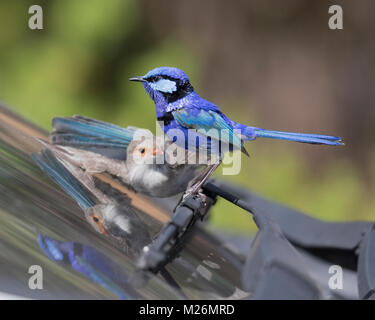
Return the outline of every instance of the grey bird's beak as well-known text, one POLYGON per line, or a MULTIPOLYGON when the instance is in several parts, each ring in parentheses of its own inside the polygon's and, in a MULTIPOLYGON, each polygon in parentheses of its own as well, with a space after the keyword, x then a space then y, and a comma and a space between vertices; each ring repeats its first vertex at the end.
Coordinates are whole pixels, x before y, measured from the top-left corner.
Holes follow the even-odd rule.
POLYGON ((135 77, 129 78, 130 81, 142 82, 146 82, 146 81, 143 76, 139 76, 135 77))

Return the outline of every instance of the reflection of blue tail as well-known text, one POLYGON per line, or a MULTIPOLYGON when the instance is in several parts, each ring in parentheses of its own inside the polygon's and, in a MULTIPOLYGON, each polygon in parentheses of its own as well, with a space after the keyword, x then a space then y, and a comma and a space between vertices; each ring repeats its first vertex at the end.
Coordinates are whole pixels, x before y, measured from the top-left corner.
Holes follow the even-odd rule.
POLYGON ((115 294, 121 299, 137 298, 136 292, 131 287, 128 282, 128 276, 120 266, 111 261, 111 259, 94 248, 79 243, 69 242, 63 242, 38 233, 38 244, 45 254, 53 261, 60 264, 69 265, 74 269, 82 274, 89 279, 115 294))
POLYGON ((49 176, 67 193, 74 199, 75 199, 79 206, 84 210, 95 205, 97 201, 94 197, 69 171, 56 157, 49 149, 45 149, 37 154, 35 153, 31 155, 33 159, 44 172, 49 176))
POLYGON ((131 141, 132 141, 135 129, 127 128, 126 129, 112 124, 80 116, 76 116, 72 118, 61 118, 57 117, 52 120, 52 124, 54 131, 51 136, 51 143, 75 147, 88 150, 105 149, 120 149, 126 152, 126 149, 131 141))

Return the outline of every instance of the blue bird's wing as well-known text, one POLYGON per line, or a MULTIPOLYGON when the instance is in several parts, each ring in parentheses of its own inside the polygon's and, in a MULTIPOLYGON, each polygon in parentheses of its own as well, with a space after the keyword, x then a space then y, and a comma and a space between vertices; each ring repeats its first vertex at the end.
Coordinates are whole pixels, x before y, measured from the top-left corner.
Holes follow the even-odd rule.
POLYGON ((213 139, 229 145, 235 148, 239 149, 247 155, 248 154, 243 145, 243 141, 234 133, 233 128, 221 115, 220 113, 212 110, 206 110, 195 108, 189 108, 187 109, 179 109, 172 112, 175 120, 182 126, 189 129, 194 129, 198 130, 200 134, 204 135, 213 139), (215 129, 218 130, 218 135, 212 134, 211 136, 210 132, 206 132, 211 129, 215 129), (220 131, 225 129, 225 134, 220 131))

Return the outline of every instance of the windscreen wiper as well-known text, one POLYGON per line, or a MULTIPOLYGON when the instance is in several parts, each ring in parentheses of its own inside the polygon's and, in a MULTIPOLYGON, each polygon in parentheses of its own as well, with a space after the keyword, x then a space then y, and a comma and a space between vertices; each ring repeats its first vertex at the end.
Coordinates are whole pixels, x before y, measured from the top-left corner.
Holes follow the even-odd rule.
POLYGON ((218 187, 212 182, 207 182, 203 188, 203 197, 191 195, 185 198, 182 198, 174 210, 172 217, 164 226, 154 241, 144 248, 137 262, 137 270, 133 279, 138 286, 147 279, 146 272, 150 272, 156 274, 177 257, 192 234, 194 227, 199 220, 204 220, 210 209, 216 202, 218 196, 222 197, 252 214, 252 209, 248 203, 231 194, 223 189, 218 187))
POLYGON ((138 271, 149 272, 156 274, 166 265, 177 257, 188 239, 190 239, 191 233, 197 221, 202 220, 205 218, 212 205, 216 202, 216 196, 207 193, 204 202, 200 197, 194 196, 190 196, 184 199, 177 205, 171 218, 164 226, 155 240, 149 245, 144 248, 137 262, 137 267, 138 271))
POLYGON ((156 239, 144 249, 137 263, 137 276, 144 275, 148 272, 155 274, 163 267, 177 256, 194 228, 196 221, 203 218, 219 196, 241 208, 251 215, 259 230, 248 255, 242 271, 242 285, 245 290, 252 293, 252 298, 263 298, 272 297, 277 299, 282 297, 308 299, 321 298, 322 292, 306 271, 307 267, 298 252, 290 243, 283 234, 280 227, 266 211, 255 209, 247 202, 230 192, 230 188, 219 186, 210 181, 203 186, 203 192, 206 197, 204 202, 200 196, 191 196, 182 200, 176 208, 171 219, 164 227, 156 239), (287 289, 286 285, 290 287, 289 296, 280 288, 287 289), (207 199, 212 202, 207 204, 207 199))

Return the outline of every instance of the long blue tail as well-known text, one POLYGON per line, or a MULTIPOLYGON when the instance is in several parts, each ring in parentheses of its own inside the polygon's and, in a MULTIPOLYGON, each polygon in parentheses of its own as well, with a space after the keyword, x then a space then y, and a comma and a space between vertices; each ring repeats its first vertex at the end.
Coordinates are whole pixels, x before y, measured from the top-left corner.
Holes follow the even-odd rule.
POLYGON ((268 138, 283 140, 293 141, 297 142, 313 144, 318 144, 333 145, 335 146, 340 145, 344 145, 340 137, 325 135, 314 134, 296 133, 285 132, 275 131, 271 131, 263 129, 256 129, 255 132, 257 137, 268 138))
POLYGON ((51 136, 51 142, 55 144, 70 146, 96 152, 104 153, 97 151, 103 149, 120 149, 122 153, 126 154, 126 150, 129 144, 133 139, 135 129, 124 128, 105 122, 80 116, 75 116, 71 118, 63 118, 57 117, 52 120, 52 126, 54 130, 51 136))
POLYGON ((336 146, 344 144, 340 137, 334 136, 316 134, 302 133, 285 132, 279 131, 274 131, 253 127, 248 127, 244 125, 239 124, 234 127, 240 129, 245 140, 253 140, 259 137, 291 141, 313 144, 318 144, 331 145, 336 146))
POLYGON ((38 166, 51 178, 67 193, 74 199, 83 210, 85 210, 96 205, 98 201, 70 172, 56 157, 51 150, 45 149, 38 153, 33 153, 31 156, 38 166))

